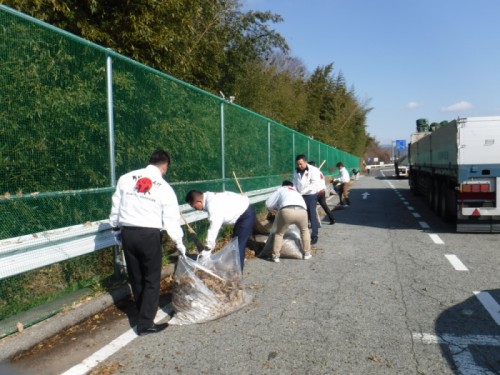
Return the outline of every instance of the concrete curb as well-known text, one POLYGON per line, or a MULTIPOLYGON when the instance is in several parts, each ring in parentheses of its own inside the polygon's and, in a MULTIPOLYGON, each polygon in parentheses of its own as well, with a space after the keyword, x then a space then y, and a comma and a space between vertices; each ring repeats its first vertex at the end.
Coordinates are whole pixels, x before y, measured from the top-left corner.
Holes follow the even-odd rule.
MULTIPOLYGON (((4 338, 0 342, 0 362, 6 362, 12 357, 35 346, 42 341, 47 339, 68 328, 75 325, 93 315, 123 299, 128 297, 132 292, 128 284, 107 293, 102 294, 92 299, 77 306, 66 312, 59 313, 51 317, 28 328, 21 333, 14 334, 4 338)), ((175 264, 168 264, 162 271, 162 279, 174 273, 175 264)))

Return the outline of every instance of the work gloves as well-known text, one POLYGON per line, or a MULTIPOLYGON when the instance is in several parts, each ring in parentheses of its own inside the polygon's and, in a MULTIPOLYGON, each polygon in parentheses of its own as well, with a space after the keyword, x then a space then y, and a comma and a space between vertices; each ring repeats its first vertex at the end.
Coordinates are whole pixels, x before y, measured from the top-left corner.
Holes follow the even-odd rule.
POLYGON ((186 255, 186 247, 181 243, 182 244, 177 244, 177 246, 176 246, 179 253, 180 254, 185 257, 186 255))

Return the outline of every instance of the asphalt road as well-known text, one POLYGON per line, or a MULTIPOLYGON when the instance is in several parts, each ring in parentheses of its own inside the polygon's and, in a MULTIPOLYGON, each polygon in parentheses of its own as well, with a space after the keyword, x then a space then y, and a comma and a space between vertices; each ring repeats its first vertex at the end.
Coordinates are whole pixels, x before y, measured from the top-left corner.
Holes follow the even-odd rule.
MULTIPOLYGON (((74 374, 94 370, 96 374, 400 374, 500 374, 500 263, 498 234, 456 234, 453 226, 442 222, 427 207, 423 199, 410 195, 407 180, 395 179, 392 170, 374 172, 357 180, 351 191, 351 207, 333 211, 338 224, 322 226, 316 251, 310 260, 283 260, 279 263, 258 259, 246 260, 244 282, 255 301, 241 311, 209 323, 169 327, 159 334, 136 337, 126 316, 98 324, 89 332, 74 338, 68 336, 63 343, 16 362, 15 368, 25 373, 40 374, 74 374), (118 337, 113 347, 105 346, 118 337), (100 352, 96 362, 91 356, 100 352)), ((328 201, 333 205, 339 201, 335 195, 328 201)))

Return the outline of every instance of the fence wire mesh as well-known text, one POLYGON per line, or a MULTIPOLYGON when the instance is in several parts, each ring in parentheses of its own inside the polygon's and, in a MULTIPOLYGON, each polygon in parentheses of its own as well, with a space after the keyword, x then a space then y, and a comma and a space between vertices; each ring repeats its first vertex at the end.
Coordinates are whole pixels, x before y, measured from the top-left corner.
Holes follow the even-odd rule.
MULTIPOLYGON (((172 162, 166 179, 172 184, 181 205, 186 194, 191 188, 204 191, 239 190, 233 177, 237 176, 242 189, 246 192, 279 185, 284 178, 291 178, 296 154, 306 154, 319 165, 325 159, 323 172, 328 175, 337 161, 342 161, 347 167, 358 167, 360 161, 357 157, 323 144, 273 121, 111 51, 0 5, 0 107, 0 169, 3 173, 0 182, 0 261, 41 244, 40 233, 106 219, 109 213, 115 179, 128 171, 145 166, 152 151, 161 147, 172 154, 172 162), (21 236, 29 236, 29 243, 23 249, 12 247, 13 242, 21 236), (2 245, 10 245, 9 250, 2 250, 2 245)), ((89 285, 88 281, 108 277, 114 271, 110 251, 105 255, 89 255, 0 280, 0 320, 33 306, 35 294, 39 296, 37 303, 47 300, 79 285, 89 285)))

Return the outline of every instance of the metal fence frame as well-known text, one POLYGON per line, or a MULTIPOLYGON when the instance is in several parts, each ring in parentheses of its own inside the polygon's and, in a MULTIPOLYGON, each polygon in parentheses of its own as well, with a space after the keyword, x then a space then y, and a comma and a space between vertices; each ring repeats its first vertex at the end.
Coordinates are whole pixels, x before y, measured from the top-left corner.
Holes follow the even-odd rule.
MULTIPOLYGON (((18 274, 83 255, 109 247, 116 246, 107 219, 66 227, 0 240, 0 280, 18 274)), ((226 106, 239 106, 233 103, 153 69, 115 52, 81 38, 0 4, 0 10, 33 23, 37 25, 61 34, 80 43, 97 49, 106 54, 106 79, 109 144, 110 178, 111 186, 98 189, 114 191, 116 183, 115 141, 113 90, 113 59, 117 58, 158 74, 203 94, 210 98, 220 100, 221 152, 221 167, 223 190, 226 190, 227 174, 225 160, 225 120, 224 115, 226 106)), ((328 159, 331 146, 322 143, 307 137, 307 150, 311 159, 328 159), (322 156, 320 149, 327 145, 327 154, 322 156), (316 145, 318 150, 313 150, 316 145)), ((263 189, 246 192, 252 204, 264 201, 277 187, 263 189)), ((207 216, 205 212, 194 211, 187 205, 180 205, 181 211, 188 222, 192 222, 205 219, 207 216)), ((267 134, 268 166, 271 166, 271 126, 284 126, 269 119, 240 107, 267 122, 267 134)), ((290 132, 292 139, 292 155, 296 154, 296 137, 306 137, 292 129, 287 128, 290 132)), ((75 194, 80 191, 48 192, 40 195, 54 195, 75 194)), ((32 196, 28 194, 20 197, 12 197, 8 199, 22 199, 32 196)), ((170 185, 194 183, 196 181, 186 181, 170 185)), ((296 166, 292 164, 290 171, 296 166)))

